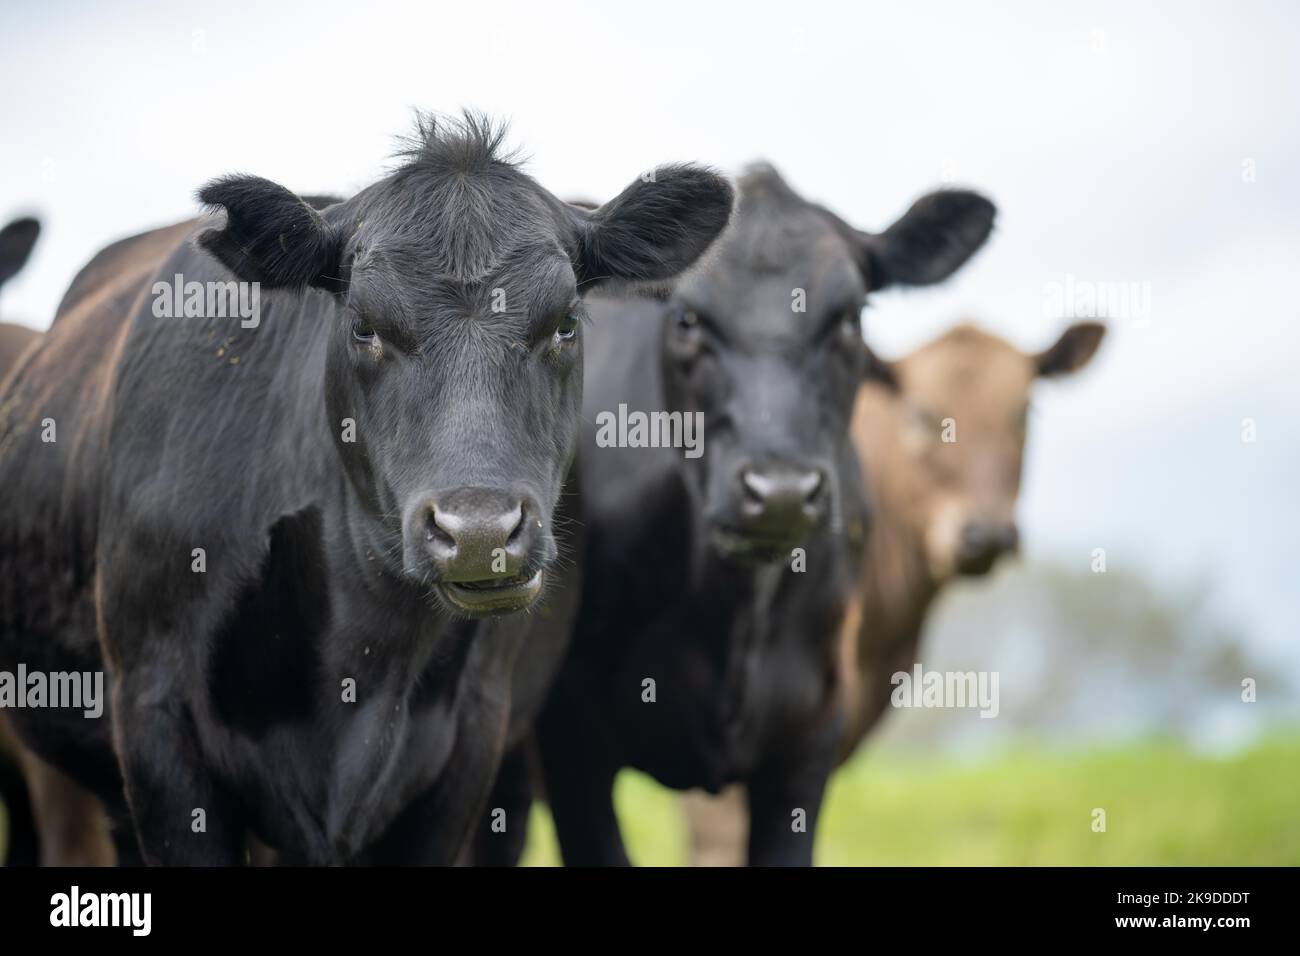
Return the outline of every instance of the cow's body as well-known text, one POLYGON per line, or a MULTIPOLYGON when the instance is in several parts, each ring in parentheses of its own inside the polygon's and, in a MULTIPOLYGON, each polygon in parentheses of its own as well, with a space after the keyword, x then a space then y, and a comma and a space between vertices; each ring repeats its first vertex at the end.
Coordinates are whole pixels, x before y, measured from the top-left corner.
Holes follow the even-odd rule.
POLYGON ((1082 323, 1068 328, 1050 349, 1027 355, 1006 341, 969 324, 960 325, 889 366, 894 388, 866 382, 856 398, 852 427, 853 444, 867 478, 867 488, 877 519, 869 530, 860 581, 841 629, 841 671, 844 676, 847 721, 841 761, 851 755, 884 713, 894 687, 891 678, 916 664, 925 621, 938 594, 956 578, 986 575, 1004 553, 1017 550, 1019 535, 1014 515, 1020 487, 1031 388, 1038 379, 1072 374, 1091 360, 1105 332, 1099 323, 1082 323), (955 442, 942 438, 950 422, 955 442))
POLYGON ((39 337, 39 333, 27 327, 11 323, 0 322, 0 381, 4 378, 6 373, 16 364, 20 355, 39 337))
MULTIPOLYGON (((335 474, 320 389, 325 292, 266 302, 256 337, 229 321, 177 318, 162 334, 148 293, 154 277, 229 278, 189 242, 193 223, 139 237, 139 256, 121 256, 113 277, 61 315, 4 398, 13 416, 5 450, 6 512, 4 631, 23 637, 4 657, 43 671, 103 669, 94 623, 99 614, 112 663, 114 706, 134 732, 164 731, 177 717, 202 733, 189 742, 218 774, 196 792, 212 823, 229 790, 240 792, 238 818, 266 842, 312 861, 353 858, 378 841, 415 798, 437 802, 433 786, 455 751, 488 762, 506 714, 504 693, 480 694, 477 688, 502 686, 523 631, 518 621, 452 622, 373 571, 371 542, 355 539, 341 520, 349 506, 335 474), (343 680, 356 680, 358 704, 342 704, 343 680), (192 571, 194 547, 206 550, 206 573, 192 571), (56 422, 56 442, 42 442, 40 421, 56 422)), ((120 814, 123 788, 109 740, 110 720, 88 721, 75 711, 20 715, 24 736, 37 751, 67 768, 120 814)), ((212 862, 241 859, 243 834, 207 831, 212 862)), ((149 806, 187 829, 185 807, 149 806)), ((156 773, 180 772, 160 760, 156 773)), ((451 860, 454 846, 430 858, 451 860)))
MULTIPOLYGON (((39 861, 40 845, 32 817, 32 795, 25 777, 29 775, 23 764, 25 756, 21 745, 8 725, 6 716, 0 711, 0 801, 5 805, 8 827, 8 839, 3 860, 10 865, 30 865, 39 861)), ((39 337, 39 333, 24 326, 0 322, 0 384, 18 363, 19 358, 39 337)))
POLYGON ((901 399, 875 383, 866 383, 858 395, 852 431, 856 451, 867 469, 867 489, 874 506, 874 519, 867 536, 860 579, 840 628, 840 672, 844 689, 845 729, 839 763, 851 755, 884 713, 895 685, 889 681, 892 674, 910 671, 915 661, 923 624, 946 579, 937 576, 927 560, 925 541, 906 519, 909 481, 919 481, 914 469, 909 469, 903 446, 909 425, 901 399))
MULTIPOLYGON (((714 791, 731 782, 745 781, 752 797, 785 809, 767 814, 771 830, 755 836, 761 848, 785 847, 793 807, 806 808, 810 833, 841 726, 834 685, 836 646, 833 636, 853 575, 852 547, 825 527, 805 544, 817 573, 796 574, 788 562, 737 564, 698 544, 698 522, 680 468, 683 453, 677 449, 594 448, 589 414, 581 456, 588 555, 584 598, 570 659, 557 684, 544 732, 548 787, 559 827, 577 786, 607 794, 618 768, 632 766, 675 788, 702 787, 714 791), (644 680, 654 680, 655 702, 646 702, 644 680)), ((594 333, 589 339, 588 409, 666 407, 653 360, 660 325, 636 305, 593 303, 594 333)), ((620 862, 600 856, 615 845, 616 832, 584 829, 594 843, 566 843, 566 859, 620 862)), ((861 528, 860 504, 851 493, 843 503, 845 524, 861 528)), ((842 479, 844 489, 861 487, 852 463, 842 479)), ((587 820, 613 826, 612 817, 587 820)))
POLYGON ((671 788, 717 790, 743 781, 752 811, 748 834, 750 863, 808 864, 822 795, 842 735, 836 631, 854 584, 866 516, 859 467, 848 446, 847 428, 854 392, 871 367, 861 337, 860 314, 867 292, 895 283, 919 285, 940 281, 964 263, 989 235, 995 210, 984 198, 960 190, 927 196, 882 234, 862 233, 795 193, 770 166, 758 165, 740 179, 741 202, 733 229, 706 264, 678 282, 667 302, 628 297, 594 300, 580 455, 587 554, 582 604, 570 651, 537 725, 547 789, 566 863, 627 863, 612 800, 613 778, 622 767, 640 768, 671 788), (702 417, 703 445, 690 457, 682 447, 623 447, 598 438, 601 419, 624 407, 636 413, 670 412, 702 417))
POLYGON ((223 864, 245 861, 250 834, 291 862, 455 862, 492 782, 507 730, 512 669, 530 619, 521 610, 544 613, 567 523, 559 491, 575 450, 581 383, 578 281, 662 281, 692 262, 728 222, 731 187, 705 171, 673 166, 592 213, 568 208, 495 153, 501 134, 472 116, 456 125, 423 122, 402 166, 356 196, 323 210, 256 176, 220 179, 200 194, 226 215, 170 227, 113 245, 77 277, 54 324, 5 386, 0 454, 0 667, 109 672, 111 722, 60 709, 16 712, 19 735, 39 754, 89 787, 137 838, 118 841, 122 860, 223 864), (186 283, 258 281, 264 290, 255 328, 234 317, 160 317, 155 299, 180 274, 186 283))

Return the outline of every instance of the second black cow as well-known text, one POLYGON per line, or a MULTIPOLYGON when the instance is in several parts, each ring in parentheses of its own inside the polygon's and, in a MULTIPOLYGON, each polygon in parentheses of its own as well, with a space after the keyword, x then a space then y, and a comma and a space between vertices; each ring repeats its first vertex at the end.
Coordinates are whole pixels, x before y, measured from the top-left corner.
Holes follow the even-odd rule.
POLYGON ((750 864, 810 864, 816 820, 842 729, 835 685, 838 622, 854 582, 866 518, 860 473, 848 443, 848 422, 856 390, 874 362, 863 341, 860 317, 868 293, 891 286, 933 284, 951 275, 983 244, 993 225, 994 206, 975 193, 953 190, 926 195, 882 234, 864 233, 797 195, 771 167, 759 166, 743 176, 737 220, 708 262, 681 279, 666 302, 634 297, 593 299, 580 460, 587 545, 586 585, 572 647, 538 724, 548 794, 566 864, 627 863, 612 797, 614 777, 622 767, 640 768, 668 787, 718 789, 743 781, 751 805, 750 864))

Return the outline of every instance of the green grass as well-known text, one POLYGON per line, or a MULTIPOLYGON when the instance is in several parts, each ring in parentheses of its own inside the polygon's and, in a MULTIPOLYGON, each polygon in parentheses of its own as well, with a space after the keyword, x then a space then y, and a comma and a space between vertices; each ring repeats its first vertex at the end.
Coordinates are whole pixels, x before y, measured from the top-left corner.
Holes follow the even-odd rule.
MULTIPOLYGON (((938 758, 912 758, 873 750, 858 757, 833 779, 818 834, 815 860, 823 865, 1300 865, 1300 735, 1267 740, 1249 750, 1223 759, 1194 755, 1175 745, 1157 742, 1078 752, 1026 748, 969 766, 938 758), (1106 832, 1093 831, 1093 808, 1105 809, 1106 832)), ((686 859, 685 829, 675 796, 641 774, 623 773, 616 786, 616 798, 630 857, 639 864, 678 865, 686 859)), ((556 864, 558 855, 548 812, 535 808, 525 864, 556 864)))
MULTIPOLYGON (((818 835, 816 860, 824 865, 1300 865, 1300 735, 1274 738, 1224 760, 1194 755, 1175 745, 1156 742, 1078 752, 1027 748, 968 766, 938 757, 916 758, 871 749, 851 762, 832 782, 818 835), (1093 808, 1106 810, 1106 832, 1092 831, 1093 808)), ((677 796, 641 774, 626 772, 617 779, 616 799, 631 859, 642 865, 680 865, 686 860, 686 834, 677 796)), ((559 859, 548 810, 535 806, 524 863, 553 866, 559 859)), ((0 806, 0 846, 6 831, 0 806)))

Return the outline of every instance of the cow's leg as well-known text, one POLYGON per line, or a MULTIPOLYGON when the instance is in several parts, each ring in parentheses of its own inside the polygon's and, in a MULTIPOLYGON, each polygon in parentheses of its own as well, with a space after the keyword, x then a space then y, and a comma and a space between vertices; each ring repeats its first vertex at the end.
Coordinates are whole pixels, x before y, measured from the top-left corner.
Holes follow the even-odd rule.
POLYGON ((567 687, 562 674, 537 723, 547 797, 553 816, 558 840, 565 864, 571 866, 627 866, 629 862, 619 828, 613 797, 613 785, 619 766, 608 752, 608 746, 590 709, 592 696, 584 696, 584 689, 567 687))
POLYGON ((705 867, 738 867, 746 865, 746 837, 749 830, 748 810, 743 787, 732 784, 715 797, 700 790, 688 791, 682 798, 682 806, 688 827, 690 840, 690 865, 705 867))
POLYGON ((113 866, 116 856, 108 819, 101 801, 63 773, 29 751, 21 753, 24 770, 32 792, 34 813, 40 836, 40 858, 42 866, 113 866))
MULTIPOLYGON (((128 669, 115 688, 112 701, 116 744, 129 808, 143 861, 152 864, 216 866, 238 865, 244 863, 244 827, 233 805, 206 768, 189 711, 180 698, 173 675, 140 664, 128 669)), ((121 864, 131 866, 129 838, 120 833, 117 842, 121 864)))
POLYGON ((145 860, 141 852, 139 839, 136 832, 134 823, 128 812, 119 819, 114 819, 110 825, 110 837, 118 867, 139 867, 145 865, 145 860))
POLYGON ((800 755, 795 759, 774 759, 747 781, 750 821, 747 862, 752 866, 808 866, 812 864, 815 833, 827 782, 833 767, 839 733, 840 720, 828 720, 817 732, 800 741, 805 747, 794 750, 800 755))
POLYGON ((773 776, 751 781, 749 791, 751 821, 748 845, 748 861, 750 866, 808 866, 812 865, 815 831, 826 780, 824 774, 818 782, 810 773, 794 779, 779 780, 773 776))
POLYGON ((13 738, 8 737, 2 713, 0 716, 0 803, 3 803, 8 829, 5 852, 2 862, 9 867, 36 866, 40 860, 40 842, 29 783, 18 749, 21 745, 13 738))
POLYGON ((471 862, 477 866, 516 866, 524 851, 528 829, 529 814, 533 800, 531 772, 527 740, 513 747, 503 759, 487 803, 486 812, 473 837, 471 862))

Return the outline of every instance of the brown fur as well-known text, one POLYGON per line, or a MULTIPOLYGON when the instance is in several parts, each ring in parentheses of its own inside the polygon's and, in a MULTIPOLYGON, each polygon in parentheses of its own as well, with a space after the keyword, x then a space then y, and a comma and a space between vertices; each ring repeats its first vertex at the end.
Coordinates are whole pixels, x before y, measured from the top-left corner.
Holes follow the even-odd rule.
MULTIPOLYGON (((108 820, 98 799, 23 746, 5 720, 0 716, 0 754, 20 765, 29 791, 35 826, 39 836, 40 866, 113 866, 117 858, 110 832, 108 820)), ((10 828, 21 825, 22 821, 10 820, 10 828)))
MULTIPOLYGON (((1098 323, 1082 323, 1068 329, 1052 347, 1038 354, 1025 354, 1001 338, 963 324, 889 365, 897 390, 873 381, 863 384, 857 396, 850 430, 867 485, 873 518, 866 542, 861 585, 846 611, 840 631, 840 684, 845 703, 846 729, 839 762, 846 761, 882 716, 892 691, 890 676, 914 665, 927 611, 942 587, 956 576, 959 530, 971 520, 1012 521, 1019 490, 1030 389, 1037 377, 1068 374, 1088 363, 1105 332, 1098 323), (945 418, 955 422, 956 442, 941 441, 945 418)), ((685 805, 692 834, 691 863, 698 865, 743 865, 743 843, 730 838, 731 831, 744 832, 745 796, 734 786, 713 801, 698 797, 685 805)))

